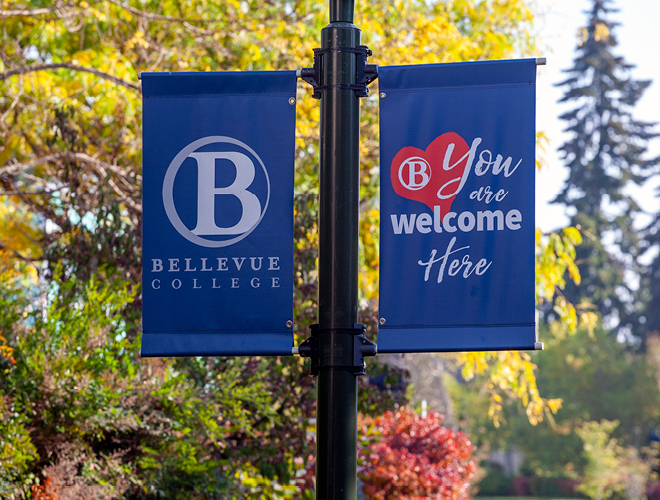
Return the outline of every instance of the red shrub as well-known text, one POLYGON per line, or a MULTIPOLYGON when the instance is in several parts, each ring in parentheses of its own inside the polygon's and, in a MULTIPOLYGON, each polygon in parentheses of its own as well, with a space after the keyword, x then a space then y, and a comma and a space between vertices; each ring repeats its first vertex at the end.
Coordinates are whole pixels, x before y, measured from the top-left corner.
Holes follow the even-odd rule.
POLYGON ((376 500, 402 500, 429 499, 460 500, 469 498, 469 485, 475 471, 475 465, 471 458, 473 447, 470 441, 463 433, 454 431, 440 425, 442 418, 438 413, 430 411, 424 419, 412 410, 403 408, 394 413, 388 412, 376 418, 362 418, 361 423, 361 435, 366 437, 367 443, 359 449, 361 463, 359 475, 364 484, 363 490, 368 498, 376 500))

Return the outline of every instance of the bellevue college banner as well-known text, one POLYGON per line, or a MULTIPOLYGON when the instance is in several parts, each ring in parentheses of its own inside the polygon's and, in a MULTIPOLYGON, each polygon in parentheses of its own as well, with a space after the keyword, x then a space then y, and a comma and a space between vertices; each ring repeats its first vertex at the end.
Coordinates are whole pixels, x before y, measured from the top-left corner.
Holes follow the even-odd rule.
POLYGON ((535 98, 536 60, 528 59, 379 68, 381 148, 380 322, 378 352, 426 352, 535 349, 535 227, 534 204, 535 154, 535 98))
POLYGON ((293 199, 296 74, 292 71, 279 72, 142 73, 143 103, 143 319, 142 356, 290 355, 293 344, 292 324, 293 268, 293 199))

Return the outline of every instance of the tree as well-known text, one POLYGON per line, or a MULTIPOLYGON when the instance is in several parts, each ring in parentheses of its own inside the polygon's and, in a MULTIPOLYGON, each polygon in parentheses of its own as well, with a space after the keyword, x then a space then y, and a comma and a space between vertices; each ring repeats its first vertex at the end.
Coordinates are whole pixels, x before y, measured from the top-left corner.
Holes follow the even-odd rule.
POLYGON ((616 439, 609 436, 619 423, 603 420, 599 422, 587 422, 580 426, 576 431, 584 443, 584 454, 587 458, 588 462, 582 482, 578 490, 596 500, 613 497, 615 493, 625 493, 625 497, 631 500, 639 500, 647 498, 645 494, 649 481, 653 476, 653 461, 652 456, 642 456, 633 448, 626 449, 619 445, 616 439))
MULTIPOLYGON (((644 301, 644 307, 642 317, 644 322, 643 327, 645 334, 645 338, 654 335, 660 335, 660 310, 657 306, 660 302, 660 213, 658 213, 655 218, 644 231, 644 242, 645 250, 648 254, 655 255, 648 266, 646 266, 642 275, 640 283, 640 288, 644 293, 642 300, 644 301)), ((658 193, 660 196, 660 189, 658 193)))
POLYGON ((249 469, 252 475, 288 481, 294 470, 292 459, 304 453, 306 428, 298 422, 310 412, 309 379, 300 380, 289 359, 193 358, 145 363, 134 355, 137 345, 130 337, 137 320, 130 307, 136 288, 126 282, 89 280, 79 294, 80 281, 62 280, 57 273, 45 299, 28 300, 21 289, 2 288, 0 321, 13 351, 0 359, 3 462, 0 471, 0 493, 3 497, 26 490, 34 478, 25 471, 38 473, 43 484, 46 478, 62 498, 93 498, 99 496, 130 496, 164 498, 214 498, 224 494, 249 499, 249 494, 234 475, 249 469))
MULTIPOLYGON (((207 1, 103 0, 49 4, 34 0, 7 0, 1 6, 0 83, 0 177, 3 201, 0 222, 12 232, 2 234, 1 260, 13 277, 2 276, 2 290, 7 293, 0 312, 5 340, 0 377, 3 415, 12 421, 9 433, 24 453, 12 455, 12 473, 3 473, 0 484, 27 488, 32 480, 58 479, 90 496, 109 484, 117 495, 192 498, 234 493, 248 497, 242 476, 287 483, 296 470, 296 461, 308 456, 307 421, 313 414, 312 382, 301 358, 254 359, 138 359, 139 346, 141 207, 141 126, 140 71, 291 70, 309 66, 328 12, 322 2, 207 1), (39 282, 21 282, 25 264, 38 268, 39 282), (27 292, 29 301, 16 299, 27 292)), ((455 0, 444 2, 390 0, 376 4, 359 2, 356 23, 364 32, 363 42, 375 49, 374 63, 428 63, 509 57, 534 50, 528 28, 534 17, 525 0, 490 2, 455 0)), ((298 342, 315 316, 316 291, 318 108, 309 88, 299 84, 296 154, 295 245, 295 330, 298 342)), ((378 163, 377 98, 363 99, 361 266, 362 319, 374 332, 378 254, 378 163)), ((468 370, 489 373, 491 392, 505 390, 528 399, 529 413, 537 419, 545 405, 535 389, 534 366, 522 353, 501 353, 496 355, 476 354, 462 359, 468 370)), ((538 249, 546 257, 540 280, 548 298, 560 284, 568 255, 539 237, 538 249)), ((572 248, 571 238, 558 238, 572 248)))
POLYGON ((572 104, 574 108, 560 116, 566 123, 570 138, 560 149, 569 168, 569 175, 565 186, 553 202, 565 204, 571 217, 571 225, 578 227, 584 236, 583 245, 578 248, 576 256, 582 280, 580 285, 568 284, 565 295, 572 303, 591 302, 603 317, 611 321, 618 331, 640 335, 638 298, 625 272, 639 272, 640 237, 632 222, 641 211, 635 200, 624 189, 629 186, 641 184, 648 176, 652 167, 660 162, 660 158, 645 160, 648 140, 658 135, 652 131, 655 124, 634 120, 631 111, 651 82, 632 79, 630 75, 633 66, 613 53, 617 43, 613 31, 617 24, 606 17, 613 11, 610 0, 593 0, 587 26, 580 30, 576 57, 572 67, 565 71, 569 77, 558 85, 567 88, 561 102, 572 104))
POLYGON ((600 326, 590 333, 586 328, 578 328, 576 334, 568 336, 559 331, 566 329, 554 323, 550 327, 559 330, 553 333, 542 331, 544 338, 548 338, 546 351, 533 354, 534 361, 538 366, 538 388, 546 397, 560 399, 563 405, 555 415, 534 428, 530 427, 517 400, 503 401, 503 420, 507 424, 496 428, 486 416, 489 403, 487 395, 482 394, 480 380, 458 386, 455 382, 449 385, 456 407, 456 413, 460 414, 473 443, 481 450, 489 448, 500 450, 512 445, 526 456, 523 471, 538 477, 561 478, 580 478, 585 474, 589 465, 589 457, 583 454, 584 443, 578 432, 588 422, 617 421, 618 425, 612 436, 627 453, 634 449, 641 455, 660 416, 660 389, 656 381, 659 356, 654 349, 658 344, 651 341, 649 350, 656 358, 631 351, 600 326))

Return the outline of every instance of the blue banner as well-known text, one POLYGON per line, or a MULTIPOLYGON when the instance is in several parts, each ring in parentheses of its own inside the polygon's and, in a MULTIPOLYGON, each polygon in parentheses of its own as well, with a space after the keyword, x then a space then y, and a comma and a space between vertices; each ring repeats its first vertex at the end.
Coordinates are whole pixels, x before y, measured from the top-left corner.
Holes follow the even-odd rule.
POLYGON ((378 352, 427 352, 535 349, 535 226, 534 203, 535 159, 535 59, 379 68, 381 151, 380 320, 378 352))
POLYGON ((296 75, 293 71, 268 72, 143 73, 143 319, 142 356, 282 355, 290 355, 293 344, 293 206, 296 75))

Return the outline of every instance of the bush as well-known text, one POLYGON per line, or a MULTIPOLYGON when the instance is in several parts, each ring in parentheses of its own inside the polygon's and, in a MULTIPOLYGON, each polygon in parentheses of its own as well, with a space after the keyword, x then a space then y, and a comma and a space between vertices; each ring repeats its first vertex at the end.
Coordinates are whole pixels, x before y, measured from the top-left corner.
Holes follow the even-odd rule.
POLYGON ((531 483, 531 496, 540 497, 573 498, 587 498, 578 492, 578 488, 581 483, 577 480, 566 478, 538 477, 533 477, 531 483))
POLYGON ((513 488, 512 479, 507 477, 499 466, 495 465, 489 465, 484 468, 486 473, 482 480, 478 484, 478 496, 506 496, 510 494, 513 488))
POLYGON ((217 358, 139 359, 138 354, 139 337, 134 334, 139 327, 128 310, 134 295, 126 284, 95 278, 84 283, 74 280, 54 280, 43 290, 44 303, 29 304, 20 291, 0 286, 0 334, 6 340, 0 339, 0 497, 45 500, 83 498, 174 498, 184 500, 219 498, 261 498, 272 493, 280 498, 293 497, 293 478, 304 465, 294 460, 308 454, 305 433, 312 406, 309 377, 302 378, 303 363, 293 357, 273 358, 217 358))
POLYGON ((421 498, 451 500, 468 499, 470 482, 475 472, 475 465, 472 459, 473 445, 462 432, 456 432, 441 425, 442 418, 438 413, 431 411, 424 418, 406 407, 394 412, 388 412, 376 418, 367 417, 360 420, 361 434, 364 438, 359 453, 360 462, 359 475, 364 484, 363 491, 367 498, 374 500, 409 500, 421 498))

